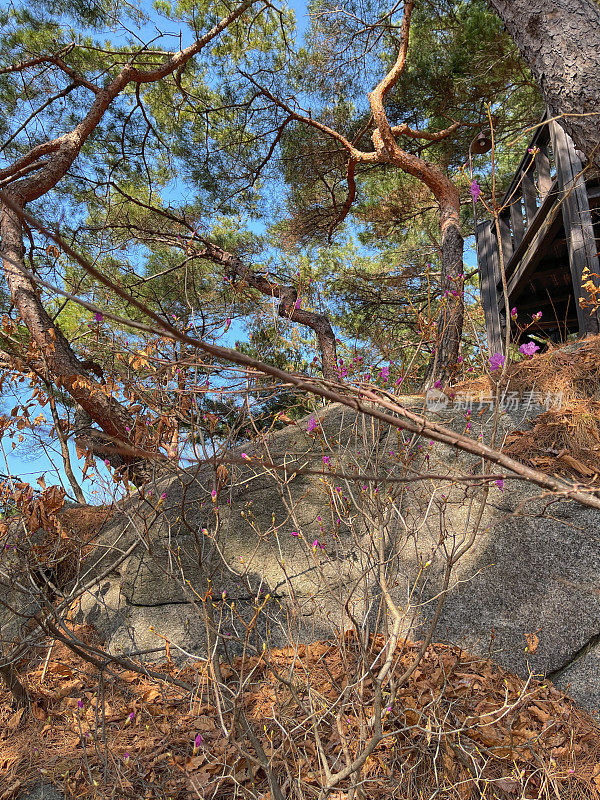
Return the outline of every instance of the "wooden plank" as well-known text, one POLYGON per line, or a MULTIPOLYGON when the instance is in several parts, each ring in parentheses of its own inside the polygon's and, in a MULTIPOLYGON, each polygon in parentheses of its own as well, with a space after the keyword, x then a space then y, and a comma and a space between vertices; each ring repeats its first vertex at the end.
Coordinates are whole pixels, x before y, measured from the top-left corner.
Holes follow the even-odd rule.
POLYGON ((488 348, 490 354, 503 353, 503 346, 498 304, 499 300, 497 288, 497 284, 499 277, 499 262, 496 239, 492 233, 492 224, 489 220, 476 225, 476 240, 480 287, 481 299, 485 317, 488 348))
POLYGON ((519 284, 529 276, 541 260, 546 252, 546 246, 553 240, 561 226, 560 204, 553 195, 549 195, 544 205, 551 204, 551 210, 546 213, 542 213, 543 205, 538 216, 540 224, 537 230, 530 229, 533 235, 528 237, 524 248, 514 255, 518 260, 518 265, 508 281, 509 298, 513 295, 519 284))
POLYGON ((538 183, 537 181, 538 190, 542 202, 550 191, 553 182, 551 177, 550 164, 547 145, 542 145, 539 149, 535 156, 535 160, 538 176, 538 183))
MULTIPOLYGON (((545 224, 549 216, 553 214, 551 221, 552 229, 555 235, 560 225, 560 215, 554 207, 558 204, 556 195, 557 185, 554 181, 553 186, 540 207, 537 214, 518 246, 516 246, 510 261, 505 267, 509 288, 515 274, 519 274, 519 281, 528 270, 527 264, 523 268, 523 258, 529 264, 531 244, 534 239, 538 243, 542 243, 548 231, 548 227, 545 224), (537 235, 540 228, 544 228, 545 232, 541 239, 537 235), (554 222, 558 217, 559 223, 554 227, 554 222)), ((539 253, 540 258, 544 253, 539 253)))
POLYGON ((528 227, 529 227, 535 218, 538 209, 536 199, 536 189, 531 171, 522 173, 522 188, 525 211, 528 227))
POLYGON ((512 235, 510 225, 510 213, 504 212, 499 216, 498 221, 499 225, 503 258, 505 269, 513 254, 513 248, 512 235))
POLYGON ((511 225, 513 233, 514 243, 514 249, 517 249, 523 239, 525 230, 522 209, 521 195, 513 197, 510 203, 510 213, 511 225))
POLYGON ((557 167, 557 179, 562 196, 561 203, 569 256, 569 260, 580 334, 596 333, 600 332, 600 309, 594 312, 580 307, 579 299, 582 294, 582 273, 587 266, 592 273, 600 273, 600 264, 597 253, 598 246, 595 240, 586 186, 582 171, 582 163, 575 150, 572 140, 558 123, 554 121, 550 124, 553 148, 557 167))
MULTIPOLYGON (((592 185, 591 188, 588 184, 588 201, 597 201, 600 196, 600 186, 596 185, 592 185)), ((593 205, 597 205, 597 203, 593 203, 593 205)))
MULTIPOLYGON (((556 287, 543 294, 539 294, 527 293, 526 298, 514 302, 518 307, 519 312, 527 313, 528 312, 536 313, 541 310, 543 311, 548 307, 568 301, 572 296, 572 288, 563 286, 559 291, 556 287)), ((543 318, 547 315, 543 313, 543 318)))
POLYGON ((501 207, 505 207, 512 203, 516 197, 520 195, 520 179, 521 173, 529 167, 531 163, 531 156, 529 149, 546 145, 549 139, 548 125, 546 121, 549 112, 545 112, 541 120, 540 126, 536 126, 534 134, 516 170, 512 180, 501 202, 501 207))

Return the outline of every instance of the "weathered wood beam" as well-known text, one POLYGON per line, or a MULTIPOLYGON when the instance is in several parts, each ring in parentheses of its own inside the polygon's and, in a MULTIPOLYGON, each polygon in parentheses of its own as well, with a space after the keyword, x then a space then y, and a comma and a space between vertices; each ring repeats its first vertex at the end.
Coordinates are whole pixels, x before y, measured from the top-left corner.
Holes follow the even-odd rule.
POLYGON ((531 171, 527 171, 522 173, 522 188, 525 211, 528 227, 531 225, 537 213, 538 209, 536 200, 537 196, 535 184, 533 180, 533 176, 531 171))
POLYGON ((505 269, 513 254, 513 246, 511 229, 510 224, 510 212, 504 211, 498 218, 503 258, 505 269))
POLYGON ((509 297, 513 294, 517 286, 533 271, 544 255, 548 246, 560 228, 562 221, 560 215, 559 204, 555 194, 552 190, 547 196, 518 248, 514 252, 512 262, 516 265, 508 281, 509 297))
POLYGON ((514 240, 514 248, 516 251, 524 237, 525 230, 522 207, 521 194, 516 194, 510 201, 510 217, 514 240))
POLYGON ((489 220, 478 224, 476 228, 476 239, 481 299, 485 317, 488 348, 490 354, 503 353, 502 333, 499 314, 499 296, 497 285, 500 278, 500 269, 496 238, 492 233, 492 224, 489 220))
POLYGON ((538 176, 538 189, 540 196, 542 202, 550 191, 553 181, 551 176, 550 163, 547 145, 542 145, 535 156, 535 160, 538 176))
POLYGON ((552 144, 556 160, 558 185, 562 195, 561 204, 569 256, 569 262, 575 298, 580 335, 600 332, 600 310, 581 309, 579 299, 582 295, 582 273, 587 266, 592 273, 599 273, 598 245, 595 239, 582 163, 576 152, 572 141, 560 125, 553 121, 550 125, 552 144))

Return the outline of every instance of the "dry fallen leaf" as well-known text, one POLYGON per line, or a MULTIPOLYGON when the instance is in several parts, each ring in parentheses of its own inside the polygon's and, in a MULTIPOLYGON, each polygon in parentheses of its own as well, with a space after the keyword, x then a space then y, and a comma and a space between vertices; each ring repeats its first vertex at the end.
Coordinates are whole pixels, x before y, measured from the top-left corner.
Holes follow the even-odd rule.
POLYGON ((24 714, 25 710, 26 709, 22 708, 17 711, 11 716, 6 724, 7 730, 14 731, 18 727, 24 714))
POLYGON ((493 781, 493 786, 509 793, 513 793, 518 789, 519 785, 519 781, 514 778, 510 777, 505 777, 493 781))
POLYGON ((41 721, 45 721, 47 719, 48 715, 45 709, 42 704, 37 701, 34 701, 31 706, 31 711, 34 718, 41 721))
POLYGON ((530 633, 525 635, 527 643, 527 651, 532 654, 535 654, 538 648, 539 644, 539 637, 534 633, 530 633))

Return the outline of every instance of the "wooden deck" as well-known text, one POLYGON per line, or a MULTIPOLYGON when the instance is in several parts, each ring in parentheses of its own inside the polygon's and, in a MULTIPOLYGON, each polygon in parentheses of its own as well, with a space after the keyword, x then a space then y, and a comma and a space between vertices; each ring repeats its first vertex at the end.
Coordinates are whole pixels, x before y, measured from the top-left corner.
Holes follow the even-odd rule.
MULTIPOLYGON (((600 332, 600 310, 593 313, 580 309, 581 274, 587 265, 591 273, 600 273, 598 253, 600 249, 600 177, 587 172, 571 139, 555 121, 542 121, 528 147, 500 205, 499 236, 494 221, 476 223, 476 243, 482 305, 484 309, 489 353, 503 353, 506 324, 505 301, 501 278, 500 249, 502 253, 508 291, 508 309, 516 308, 520 325, 527 324, 535 313, 542 311, 542 318, 526 332, 560 341, 571 333, 587 334, 600 332)), ((517 333, 515 322, 511 319, 511 333, 517 333)))

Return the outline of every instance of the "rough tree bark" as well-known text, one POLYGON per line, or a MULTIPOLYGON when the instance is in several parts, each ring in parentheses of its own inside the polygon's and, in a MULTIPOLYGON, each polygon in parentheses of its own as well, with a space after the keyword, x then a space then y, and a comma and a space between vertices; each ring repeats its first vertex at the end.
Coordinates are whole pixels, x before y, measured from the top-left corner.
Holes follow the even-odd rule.
POLYGON ((600 167, 600 47, 600 5, 594 0, 546 0, 542 3, 533 3, 529 0, 490 0, 531 70, 552 115, 567 115, 558 121, 573 139, 578 150, 584 153, 591 162, 600 167))

